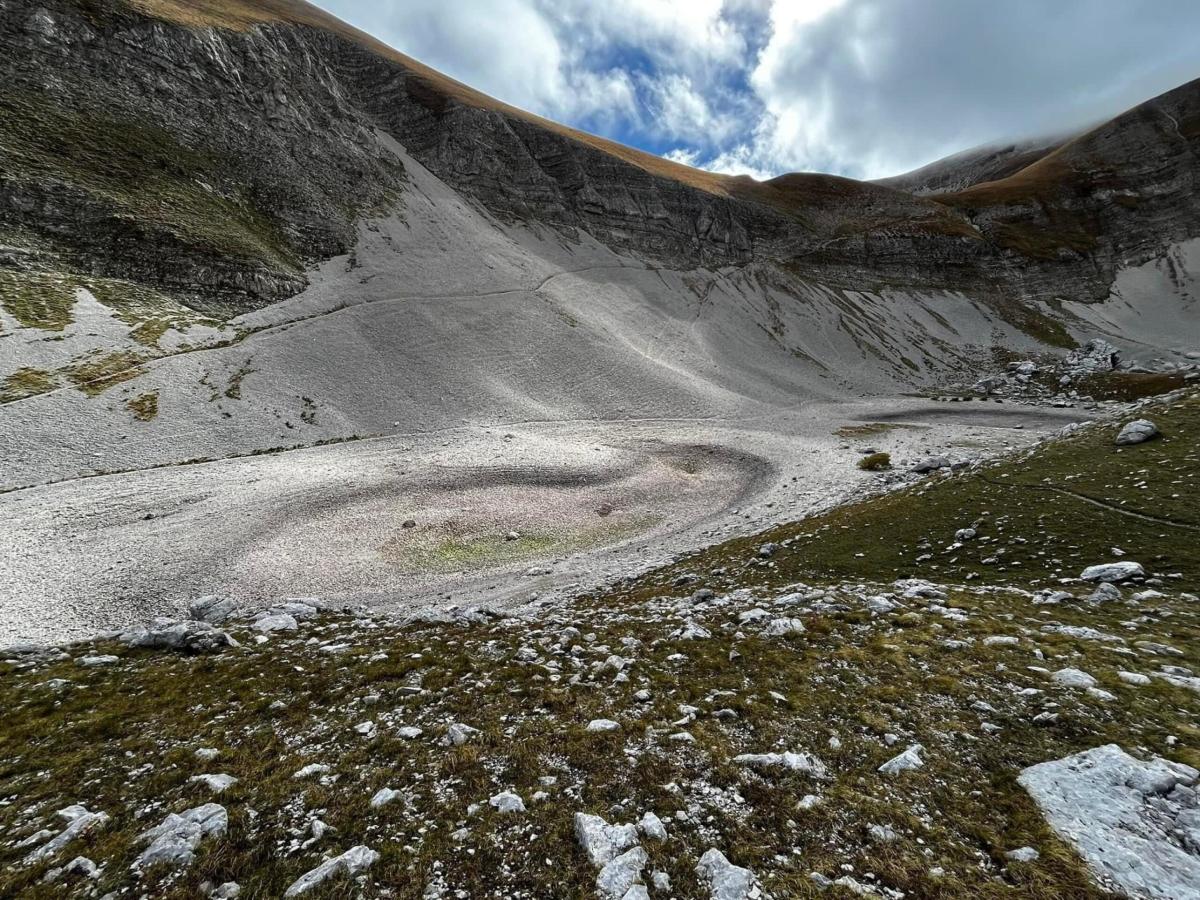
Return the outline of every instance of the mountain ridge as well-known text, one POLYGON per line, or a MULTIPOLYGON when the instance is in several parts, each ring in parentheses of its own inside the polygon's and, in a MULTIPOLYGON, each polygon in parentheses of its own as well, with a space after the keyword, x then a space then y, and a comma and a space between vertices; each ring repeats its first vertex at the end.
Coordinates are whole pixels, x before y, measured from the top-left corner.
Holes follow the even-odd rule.
MULTIPOLYGON (((1104 297, 1119 265, 1150 257, 1197 226, 1196 205, 1145 214, 1095 192, 1050 212, 973 185, 963 192, 920 198, 888 186, 795 172, 766 182, 702 172, 536 117, 451 80, 306 3, 280 0, 254 5, 228 0, 186 4, 169 0, 61 0, 41 5, 11 0, 5 43, 51 55, 73 84, 40 85, 32 72, 9 71, 8 114, 31 97, 30 131, 37 132, 46 108, 96 110, 96 94, 114 87, 128 97, 111 110, 130 124, 164 133, 181 146, 164 150, 163 158, 216 156, 217 163, 181 173, 188 189, 212 179, 214 167, 230 171, 219 193, 239 206, 248 220, 238 240, 213 248, 205 198, 188 198, 182 220, 157 224, 140 209, 119 208, 120 228, 104 222, 112 193, 89 188, 63 203, 61 195, 80 186, 67 165, 50 165, 62 188, 49 198, 44 185, 8 187, 7 218, 63 239, 81 266, 123 276, 142 270, 149 286, 199 294, 184 300, 210 310, 250 308, 293 295, 304 286, 306 266, 351 247, 353 223, 388 205, 403 181, 392 156, 371 145, 374 131, 400 137, 414 157, 504 219, 537 221, 569 234, 581 229, 618 248, 636 248, 672 265, 738 265, 764 258, 843 282, 979 288, 1034 299, 1104 297), (126 67, 106 69, 104 61, 129 54, 132 41, 159 48, 151 54, 157 85, 126 67), (219 96, 217 128, 202 136, 180 119, 178 107, 212 106, 219 96), (86 219, 107 245, 80 248, 80 227, 46 220, 60 211, 86 219), (140 260, 124 233, 132 223, 139 239, 165 242, 162 251, 140 260), (82 65, 56 43, 55 31, 91 48, 94 60, 82 65), (170 59, 191 59, 213 70, 197 84, 170 59), (159 258, 197 256, 190 272, 163 272, 159 258), (264 115, 277 135, 254 135, 254 117, 264 115), (287 158, 293 147, 322 166, 299 166, 287 158), (312 137, 319 121, 337 133, 325 141, 312 137), (221 116, 243 123, 222 136, 221 116)), ((1200 89, 1195 82, 1182 88, 1189 123, 1200 89)), ((103 166, 118 151, 101 147, 91 168, 103 166)))

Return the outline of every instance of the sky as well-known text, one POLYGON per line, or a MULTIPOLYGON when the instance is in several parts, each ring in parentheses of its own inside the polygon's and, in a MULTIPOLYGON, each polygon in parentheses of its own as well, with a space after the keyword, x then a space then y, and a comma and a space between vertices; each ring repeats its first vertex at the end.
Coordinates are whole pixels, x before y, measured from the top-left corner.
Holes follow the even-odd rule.
POLYGON ((511 105, 657 154, 714 171, 765 178, 792 171, 818 171, 865 179, 899 174, 960 150, 1023 138, 1069 134, 1200 75, 1200 3, 1195 0, 315 0, 320 6, 427 64, 511 105))

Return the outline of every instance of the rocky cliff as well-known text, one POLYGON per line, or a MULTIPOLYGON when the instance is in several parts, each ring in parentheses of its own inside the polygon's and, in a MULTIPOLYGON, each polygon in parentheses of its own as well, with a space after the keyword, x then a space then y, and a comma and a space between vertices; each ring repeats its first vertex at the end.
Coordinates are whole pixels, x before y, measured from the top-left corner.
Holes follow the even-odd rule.
POLYGON ((763 183, 700 172, 532 117, 451 81, 299 1, 0 0, 1 90, 0 263, 16 272, 50 268, 120 277, 153 286, 206 311, 224 314, 263 306, 302 289, 307 266, 350 249, 356 221, 395 204, 405 172, 388 139, 502 221, 533 222, 576 238, 582 231, 618 250, 627 249, 682 268, 774 260, 807 277, 860 287, 953 288, 1007 300, 1104 297, 1119 265, 1152 257, 1174 241, 1200 233, 1200 213, 1193 189, 1200 127, 1200 86, 1189 84, 1070 142, 1000 181, 975 184, 957 193, 920 199, 901 189, 817 175, 791 175, 763 183))

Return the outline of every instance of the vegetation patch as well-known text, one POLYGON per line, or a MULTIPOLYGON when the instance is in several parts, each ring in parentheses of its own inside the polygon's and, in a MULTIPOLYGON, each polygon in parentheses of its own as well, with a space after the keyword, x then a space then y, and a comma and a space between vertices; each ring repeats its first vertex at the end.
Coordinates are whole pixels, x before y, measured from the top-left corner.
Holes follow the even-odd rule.
POLYGON ((405 571, 441 573, 495 567, 575 552, 616 542, 651 528, 660 521, 657 516, 625 518, 607 517, 604 523, 596 526, 558 529, 533 529, 522 531, 517 539, 506 539, 505 532, 478 534, 451 523, 426 531, 422 529, 406 529, 384 544, 381 550, 384 556, 405 571))
POLYGON ((153 420, 158 414, 158 392, 148 392, 126 401, 126 406, 131 412, 136 420, 146 422, 153 420))
POLYGON ((23 367, 5 378, 0 389, 0 402, 9 402, 26 398, 52 390, 58 385, 52 374, 42 369, 29 367, 23 367))
POLYGON ((0 143, 9 177, 44 183, 60 179, 84 189, 138 223, 171 232, 185 241, 225 256, 259 261, 277 270, 299 272, 302 266, 277 225, 240 197, 227 197, 211 186, 221 182, 222 160, 211 153, 181 145, 168 131, 141 121, 111 119, 101 114, 67 108, 34 94, 12 91, 0 93, 0 116, 6 124, 0 143))
POLYGON ((1185 387, 1187 383, 1183 375, 1156 373, 1139 373, 1116 371, 1112 372, 1096 374, 1077 380, 1073 386, 1081 394, 1100 400, 1110 400, 1129 402, 1165 394, 1185 387))
POLYGON ((996 296, 990 299, 989 304, 1000 316, 1008 324, 1039 341, 1050 346, 1071 350, 1079 346, 1062 323, 1031 305, 1007 296, 996 296))
POLYGON ((837 436, 848 440, 869 438, 883 435, 896 430, 927 430, 928 426, 899 423, 891 423, 874 422, 870 423, 843 426, 833 433, 837 436))
POLYGON ((0 306, 23 327, 60 332, 73 322, 72 311, 76 301, 76 284, 71 278, 55 273, 19 271, 0 268, 0 306))
POLYGON ((858 461, 858 468, 868 471, 881 471, 891 468, 891 459, 890 454, 883 452, 877 452, 866 455, 858 461))
POLYGON ((135 353, 127 351, 116 351, 107 353, 96 354, 72 365, 64 370, 70 381, 80 390, 89 396, 97 396, 113 386, 140 376, 145 371, 141 366, 142 358, 135 353))

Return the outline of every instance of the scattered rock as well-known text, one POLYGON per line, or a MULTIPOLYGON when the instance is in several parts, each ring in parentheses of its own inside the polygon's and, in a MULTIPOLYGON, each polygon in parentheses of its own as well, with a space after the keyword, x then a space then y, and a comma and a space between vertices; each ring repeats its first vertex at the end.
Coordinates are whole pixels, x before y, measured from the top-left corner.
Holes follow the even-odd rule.
POLYGON ((295 631, 298 627, 298 622, 294 617, 286 613, 264 615, 254 621, 252 626, 255 630, 266 633, 277 631, 295 631))
POLYGON ((97 879, 101 873, 100 867, 87 857, 80 856, 74 858, 64 866, 53 868, 47 871, 42 880, 48 883, 56 882, 65 875, 74 875, 90 879, 97 879))
POLYGON ((77 659, 76 663, 81 666, 90 668, 107 666, 119 662, 119 658, 114 655, 87 655, 77 659))
POLYGON ((879 767, 878 771, 883 774, 890 775, 895 775, 905 771, 917 769, 923 767, 924 763, 920 755, 924 748, 919 744, 914 744, 901 753, 889 760, 879 767))
POLYGON ((1055 683, 1067 687, 1084 689, 1095 687, 1097 683, 1096 679, 1090 675, 1076 668, 1064 668, 1053 673, 1051 678, 1055 683))
POLYGON ((57 810, 56 815, 67 822, 66 827, 57 834, 45 833, 48 839, 24 858, 25 865, 32 865, 49 859, 56 855, 70 843, 86 833, 104 826, 111 820, 107 813, 91 813, 80 803, 57 810))
POLYGON ((784 769, 809 774, 822 779, 826 774, 826 769, 823 763, 816 757, 802 752, 785 752, 781 753, 749 754, 738 755, 732 759, 735 764, 757 769, 784 769))
POLYGON ((647 811, 642 817, 636 826, 642 835, 651 840, 662 842, 668 840, 668 834, 664 825, 660 818, 655 813, 647 811))
POLYGON ((451 724, 442 740, 442 744, 446 746, 462 746, 479 734, 479 730, 470 726, 460 723, 451 724))
POLYGON ((1145 686, 1151 683, 1150 677, 1143 674, 1127 671, 1119 671, 1118 676, 1120 680, 1128 684, 1136 686, 1145 686))
POLYGON ((641 873, 648 861, 648 854, 641 846, 636 846, 615 857, 603 866, 597 876, 596 885, 596 893, 605 900, 624 900, 627 893, 641 877, 641 873))
POLYGON ((585 731, 592 733, 602 733, 615 732, 621 730, 620 724, 614 720, 606 719, 594 719, 587 724, 585 731))
POLYGON ((147 649, 161 649, 195 653, 208 653, 217 652, 231 646, 236 646, 237 642, 227 633, 206 622, 190 620, 180 621, 158 620, 148 628, 134 629, 121 634, 120 640, 128 646, 147 649))
POLYGON ((212 595, 198 598, 190 603, 188 609, 188 615, 190 619, 204 622, 214 625, 220 624, 237 610, 237 603, 231 598, 223 598, 212 595))
POLYGON ((1156 425, 1148 420, 1141 419, 1130 422, 1123 427, 1116 438, 1115 443, 1119 446, 1125 446, 1143 443, 1159 436, 1159 431, 1156 425))
POLYGON ((602 817, 585 813, 576 813, 574 820, 575 836, 594 867, 601 867, 612 861, 620 854, 638 843, 638 831, 636 825, 610 825, 602 817))
POLYGON ((165 864, 175 868, 188 867, 194 860, 195 851, 204 838, 225 834, 228 826, 228 817, 225 808, 218 804, 210 803, 185 811, 181 814, 168 814, 161 824, 141 834, 138 841, 150 844, 135 861, 132 867, 140 870, 154 865, 165 864))
POLYGON ((329 765, 318 763, 312 763, 304 766, 293 774, 293 778, 298 779, 304 779, 319 775, 326 774, 331 770, 329 765))
POLYGON ((701 882, 708 888, 711 900, 753 900, 762 896, 756 877, 750 870, 733 865, 719 850, 712 848, 704 853, 694 869, 701 882))
POLYGON ((285 898, 302 895, 337 876, 353 877, 369 868, 379 859, 379 854, 363 845, 358 845, 340 855, 326 861, 308 872, 292 884, 284 893, 285 898))
POLYGON ((1121 601, 1122 595, 1119 588, 1107 581, 1104 581, 1099 584, 1091 595, 1087 598, 1087 603, 1094 606, 1112 602, 1121 601))
POLYGON ((780 618, 772 619, 764 629, 763 634, 769 637, 781 637, 804 633, 805 627, 801 619, 797 618, 784 617, 780 618))
POLYGON ((373 809, 377 809, 389 804, 402 796, 401 792, 390 788, 385 787, 378 790, 371 798, 368 805, 373 809))
POLYGON ((942 456, 933 456, 920 460, 911 467, 910 471, 917 474, 925 474, 950 467, 950 460, 942 456))
POLYGON ((1143 566, 1137 562, 1127 561, 1115 562, 1096 565, 1087 568, 1081 573, 1080 578, 1085 581, 1098 582, 1119 583, 1135 577, 1142 577, 1146 574, 1143 566))
POLYGON ((492 796, 488 803, 499 812, 505 814, 525 813, 526 809, 525 805, 521 797, 514 793, 505 791, 492 796))
POLYGON ((1026 846, 1014 850, 1008 851, 1004 854, 1007 860, 1026 863, 1034 862, 1040 857, 1040 853, 1032 847, 1026 846))
POLYGON ((203 774, 192 776, 189 781, 202 783, 214 793, 220 793, 239 781, 237 778, 227 774, 203 774))

